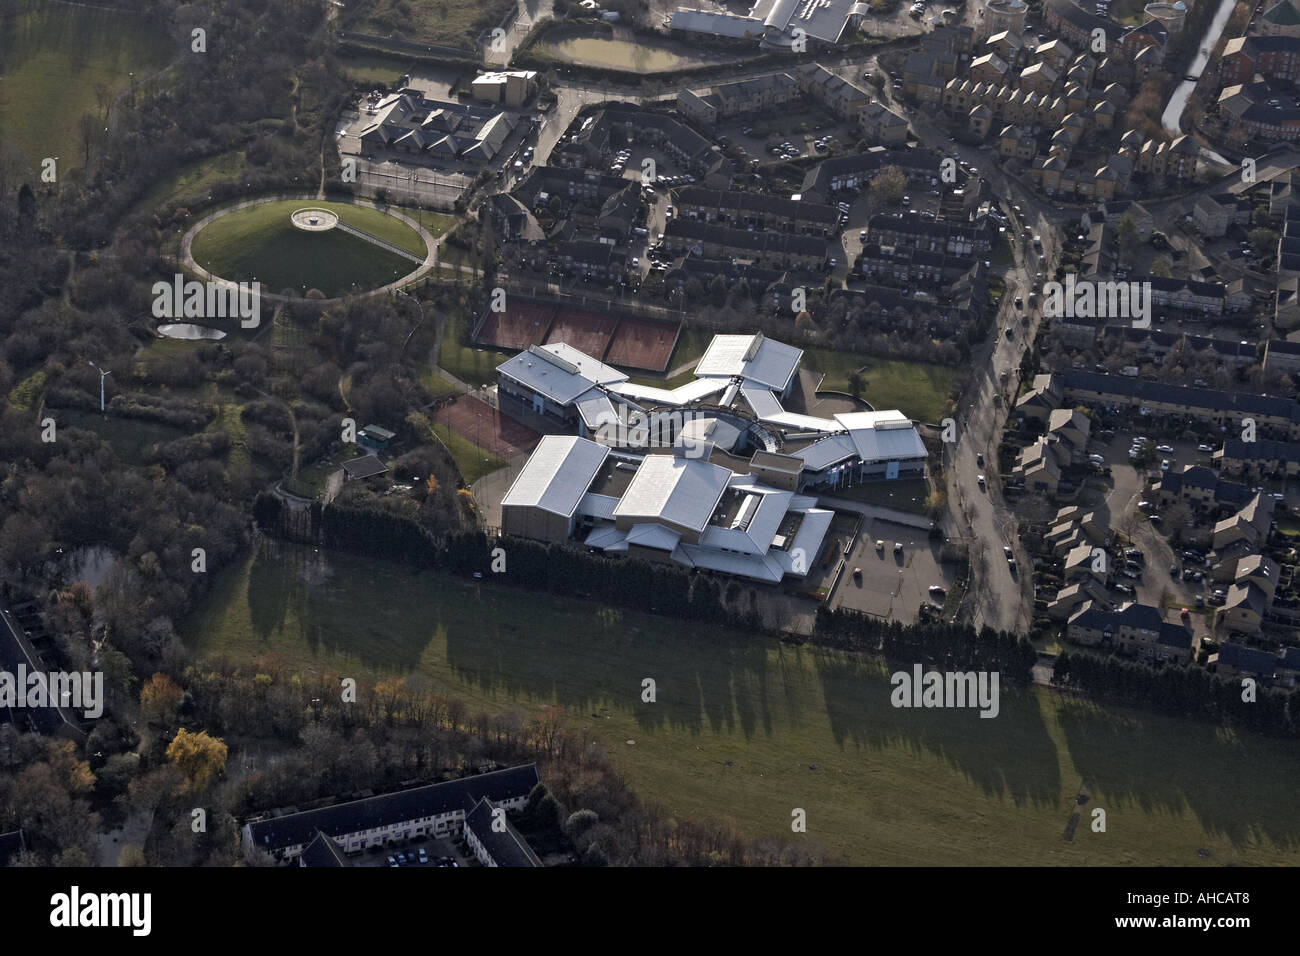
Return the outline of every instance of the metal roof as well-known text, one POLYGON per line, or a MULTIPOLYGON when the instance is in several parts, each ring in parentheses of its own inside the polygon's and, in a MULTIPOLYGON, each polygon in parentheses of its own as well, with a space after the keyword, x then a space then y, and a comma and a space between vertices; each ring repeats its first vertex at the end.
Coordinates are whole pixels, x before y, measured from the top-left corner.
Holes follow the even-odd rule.
POLYGON ((555 343, 543 346, 534 346, 501 364, 497 370, 530 389, 561 405, 567 405, 597 385, 609 385, 626 381, 627 375, 564 343, 555 343))
POLYGON ((696 377, 739 376, 745 380, 778 391, 784 391, 797 369, 802 355, 802 350, 771 339, 764 338, 760 332, 753 335, 716 335, 695 368, 696 377))
POLYGON ((642 462, 614 512, 616 516, 660 520, 698 531, 703 531, 724 491, 732 473, 727 469, 705 461, 680 458, 670 455, 648 455, 642 462))
POLYGON ((548 435, 543 437, 502 500, 502 506, 518 506, 535 507, 554 514, 572 517, 609 453, 608 448, 595 442, 573 436, 548 435))

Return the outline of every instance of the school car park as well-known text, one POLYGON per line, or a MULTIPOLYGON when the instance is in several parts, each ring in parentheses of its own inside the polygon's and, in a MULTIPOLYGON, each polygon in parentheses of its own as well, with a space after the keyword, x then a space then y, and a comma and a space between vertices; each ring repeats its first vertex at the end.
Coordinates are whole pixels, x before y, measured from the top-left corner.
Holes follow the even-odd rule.
POLYGON ((856 543, 846 561, 844 571, 832 599, 832 606, 849 608, 910 623, 915 622, 921 603, 944 604, 944 596, 928 590, 932 586, 950 589, 954 576, 952 567, 939 562, 940 541, 932 541, 925 530, 875 517, 865 517, 856 543), (861 568, 861 576, 854 576, 854 568, 861 568), (902 544, 901 552, 895 552, 895 544, 902 544), (881 549, 875 548, 878 540, 882 542, 881 549))

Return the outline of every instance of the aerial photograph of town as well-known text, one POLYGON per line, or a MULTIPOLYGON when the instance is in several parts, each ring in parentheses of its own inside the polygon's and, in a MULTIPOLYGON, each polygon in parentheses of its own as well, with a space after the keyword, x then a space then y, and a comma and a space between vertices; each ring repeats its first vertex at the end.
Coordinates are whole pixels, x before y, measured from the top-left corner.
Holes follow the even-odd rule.
MULTIPOLYGON (((168 889, 167 869, 222 870, 221 892, 307 883, 286 868, 870 868, 1111 872, 1163 867, 1163 883, 1121 882, 1093 916, 1115 927, 1251 928, 1252 909, 1229 876, 1300 865, 1300 0, 0 0, 0 881, 43 880, 37 923, 149 935, 148 896, 111 898, 113 886, 168 889)), ((312 883, 378 892, 422 878, 373 875, 312 883)), ((506 875, 423 877, 482 891, 506 875)))

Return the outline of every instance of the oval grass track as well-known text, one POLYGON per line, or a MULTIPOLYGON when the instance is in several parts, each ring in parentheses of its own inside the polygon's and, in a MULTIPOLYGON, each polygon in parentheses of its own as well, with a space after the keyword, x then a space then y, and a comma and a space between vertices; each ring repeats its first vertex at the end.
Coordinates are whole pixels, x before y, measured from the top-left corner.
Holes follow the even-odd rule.
POLYGON ((344 203, 297 199, 271 201, 231 212, 212 221, 194 237, 191 250, 195 261, 213 274, 234 281, 259 281, 267 292, 278 293, 285 289, 318 289, 327 297, 342 295, 356 287, 360 292, 375 288, 410 273, 416 265, 398 255, 337 229, 324 233, 307 233, 292 226, 289 216, 296 209, 308 206, 335 211, 341 221, 421 257, 426 254, 426 245, 417 232, 399 220, 376 209, 344 203))

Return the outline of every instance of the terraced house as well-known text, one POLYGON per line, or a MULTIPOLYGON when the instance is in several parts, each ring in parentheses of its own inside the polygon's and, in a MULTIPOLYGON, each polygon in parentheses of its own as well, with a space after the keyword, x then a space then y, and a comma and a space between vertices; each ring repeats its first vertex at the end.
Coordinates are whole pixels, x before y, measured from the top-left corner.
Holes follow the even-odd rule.
POLYGON ((839 213, 834 207, 813 201, 795 200, 736 190, 717 190, 690 186, 674 189, 673 194, 678 210, 678 217, 710 223, 729 223, 749 229, 772 230, 830 237, 838 229, 839 213))
POLYGON ((539 782, 536 766, 530 764, 377 796, 372 796, 305 811, 290 808, 250 819, 242 828, 243 854, 251 864, 265 860, 291 864, 322 833, 347 854, 357 854, 369 848, 401 844, 412 838, 454 835, 460 831, 466 817, 484 797, 511 812, 522 809, 532 788, 539 782))
POLYGON ((823 270, 827 262, 827 240, 823 237, 782 232, 750 230, 690 220, 674 219, 665 228, 663 244, 673 252, 685 252, 710 258, 731 257, 749 260, 761 265, 811 271, 823 270))

